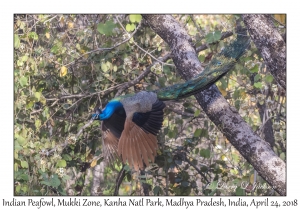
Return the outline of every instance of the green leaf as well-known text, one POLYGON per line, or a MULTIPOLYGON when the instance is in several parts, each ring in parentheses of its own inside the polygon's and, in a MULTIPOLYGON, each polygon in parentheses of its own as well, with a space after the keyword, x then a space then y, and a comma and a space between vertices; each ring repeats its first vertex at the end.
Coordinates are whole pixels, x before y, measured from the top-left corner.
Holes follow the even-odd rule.
POLYGON ((208 133, 206 129, 198 129, 200 128, 196 129, 196 131, 194 133, 194 137, 201 137, 199 136, 204 137, 208 137, 208 133))
POLYGON ((14 48, 17 49, 20 47, 20 40, 18 35, 16 33, 14 36, 14 48))
POLYGON ((129 32, 134 31, 136 26, 134 25, 136 24, 127 24, 126 26, 126 30, 129 32))
POLYGON ((208 195, 209 196, 213 196, 217 191, 217 189, 215 189, 211 191, 208 195))
POLYGON ((16 188, 16 192, 20 192, 21 186, 22 185, 17 185, 16 188))
POLYGON ((21 166, 24 168, 28 168, 28 164, 27 161, 21 161, 21 166))
POLYGON ((214 181, 212 182, 211 182, 207 188, 207 189, 211 189, 212 190, 216 189, 218 185, 218 181, 214 181))
POLYGON ((267 83, 272 83, 273 79, 274 79, 272 75, 271 74, 267 74, 269 75, 266 75, 265 80, 267 83))
POLYGON ((54 174, 56 175, 52 175, 54 176, 50 179, 51 186, 56 187, 58 187, 60 184, 61 183, 58 177, 58 175, 54 174))
POLYGON ((258 74, 256 74, 254 78, 254 82, 256 82, 260 80, 261 80, 261 76, 258 74))
POLYGON ((199 137, 201 133, 201 129, 197 128, 199 129, 195 129, 197 130, 194 132, 194 137, 199 137))
POLYGON ((110 20, 108 21, 103 24, 104 23, 99 23, 97 27, 97 29, 99 32, 99 33, 110 36, 111 35, 113 34, 113 30, 116 26, 115 22, 114 24, 113 21, 110 20))
POLYGON ((119 69, 118 68, 115 64, 113 67, 113 71, 115 72, 119 69))
POLYGON ((64 160, 69 161, 73 160, 72 159, 72 157, 68 154, 63 154, 62 156, 64 160))
POLYGON ((41 184, 48 185, 46 186, 51 186, 51 183, 48 181, 41 181, 41 184))
POLYGON ((162 189, 158 186, 155 186, 153 190, 154 195, 156 195, 157 197, 158 194, 161 190, 162 189))
POLYGON ((28 186, 26 185, 22 187, 21 190, 26 193, 28 190, 28 186))
POLYGON ((61 184, 58 188, 59 193, 62 195, 67 195, 66 191, 61 187, 61 184))
POLYGON ((254 83, 254 87, 260 89, 262 88, 262 83, 260 82, 256 82, 258 83, 254 83))
POLYGON ((200 61, 200 62, 204 62, 205 58, 205 56, 203 55, 199 55, 198 58, 200 61))
POLYGON ((169 129, 168 136, 169 138, 173 138, 177 135, 176 134, 174 131, 170 130, 169 129))
MULTIPOLYGON (((18 141, 16 141, 14 142, 14 146, 15 152, 21 151, 20 150, 24 147, 21 147, 18 141)), ((15 157, 16 159, 18 158, 16 157, 15 157)))
POLYGON ((21 146, 25 145, 27 142, 27 140, 22 136, 16 136, 17 140, 17 141, 20 145, 21 146))
POLYGON ((35 94, 34 94, 36 99, 39 101, 42 94, 40 93, 42 92, 35 92, 35 94))
POLYGON ((233 99, 238 99, 240 96, 240 90, 239 89, 235 89, 234 93, 233 94, 233 99))
POLYGON ((163 67, 163 72, 168 75, 171 75, 172 73, 169 66, 165 65, 163 67))
POLYGON ((159 79, 158 80, 161 87, 165 87, 165 83, 166 81, 164 77, 159 77, 159 79))
POLYGON ((26 62, 28 60, 28 56, 27 55, 23 55, 25 56, 22 56, 21 60, 24 62, 26 62))
POLYGON ((228 86, 228 80, 226 80, 223 78, 220 79, 222 89, 224 89, 225 90, 228 86))
POLYGON ((29 179, 28 175, 26 174, 21 174, 20 178, 25 181, 28 181, 29 179))
POLYGON ((258 73, 259 69, 259 67, 257 63, 253 68, 250 69, 250 72, 253 73, 258 73))
POLYGON ((210 156, 210 150, 208 149, 201 149, 200 152, 200 156, 205 158, 209 158, 210 156))
POLYGON ((235 154, 232 154, 232 158, 235 163, 237 163, 241 160, 240 159, 239 155, 235 154))
POLYGON ((107 72, 108 68, 106 64, 107 63, 102 62, 101 64, 101 68, 103 72, 107 72))
POLYGON ((38 40, 38 35, 34 32, 30 32, 28 35, 28 37, 34 40, 38 40))
POLYGON ((62 159, 63 160, 59 160, 56 165, 56 167, 61 168, 67 167, 66 166, 66 161, 62 159))
POLYGON ((236 190, 236 196, 244 196, 245 194, 245 190, 240 187, 237 187, 236 190))
POLYGON ((200 114, 200 110, 199 109, 195 111, 194 116, 194 117, 198 117, 200 114))
POLYGON ((28 78, 27 77, 23 76, 22 76, 19 81, 21 86, 24 87, 26 84, 27 86, 28 78))
POLYGON ((61 46, 60 42, 58 43, 52 47, 50 51, 55 54, 58 54, 62 46, 61 46))
POLYGON ((40 128, 41 124, 41 120, 37 119, 35 122, 35 124, 36 128, 40 128))
POLYGON ((285 153, 282 152, 280 155, 280 158, 285 161, 286 157, 285 153))
POLYGON ((130 167, 127 165, 125 165, 124 168, 124 170, 128 172, 129 171, 131 171, 130 167))
POLYGON ((141 21, 142 17, 140 14, 136 14, 132 15, 133 14, 129 15, 129 18, 132 23, 136 22, 139 23, 141 21))
POLYGON ((205 38, 207 42, 208 43, 212 43, 217 41, 220 40, 221 36, 221 31, 213 31, 215 32, 208 33, 205 38))

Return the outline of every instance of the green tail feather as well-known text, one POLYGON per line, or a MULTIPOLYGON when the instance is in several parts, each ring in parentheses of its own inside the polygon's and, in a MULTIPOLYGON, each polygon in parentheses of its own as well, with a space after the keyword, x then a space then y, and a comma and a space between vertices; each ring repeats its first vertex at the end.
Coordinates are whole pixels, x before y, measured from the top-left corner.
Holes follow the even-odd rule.
POLYGON ((211 61, 200 74, 182 84, 178 84, 161 89, 155 91, 159 100, 171 100, 183 98, 192 95, 209 87, 223 76, 230 70, 232 69, 237 61, 243 54, 249 45, 250 41, 249 37, 245 35, 238 35, 236 40, 231 43, 227 46, 219 53, 213 57, 211 61))

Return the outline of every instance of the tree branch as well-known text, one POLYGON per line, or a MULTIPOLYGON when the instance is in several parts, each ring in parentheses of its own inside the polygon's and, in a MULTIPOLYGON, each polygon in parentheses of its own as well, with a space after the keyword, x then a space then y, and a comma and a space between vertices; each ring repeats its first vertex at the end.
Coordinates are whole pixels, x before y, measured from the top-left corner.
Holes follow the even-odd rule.
POLYGON ((269 15, 252 14, 250 15, 246 14, 242 16, 245 24, 252 39, 260 53, 266 64, 269 70, 274 77, 278 84, 286 90, 286 44, 280 34, 277 30, 273 25, 269 15))
MULTIPOLYGON (((231 143, 241 154, 277 192, 282 195, 286 194, 285 164, 272 150, 268 144, 252 131, 250 127, 243 119, 235 108, 230 106, 221 94, 215 85, 195 95, 196 99, 210 119, 223 133, 231 143)), ((171 50, 172 50, 173 60, 182 77, 186 80, 193 77, 201 72, 203 68, 197 57, 195 49, 193 47, 191 38, 176 20, 170 15, 143 15, 143 17, 155 32, 167 42, 171 50)))

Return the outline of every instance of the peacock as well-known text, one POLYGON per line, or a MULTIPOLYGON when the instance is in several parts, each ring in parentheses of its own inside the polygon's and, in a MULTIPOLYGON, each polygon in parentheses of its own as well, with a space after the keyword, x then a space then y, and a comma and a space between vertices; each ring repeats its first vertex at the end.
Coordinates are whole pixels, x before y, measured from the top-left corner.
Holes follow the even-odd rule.
POLYGON ((232 69, 237 61, 243 54, 249 45, 250 41, 249 37, 245 35, 238 35, 236 40, 231 43, 214 56, 211 61, 200 74, 182 84, 177 84, 164 88, 152 91, 141 91, 135 94, 129 94, 117 97, 108 102, 103 111, 96 107, 96 111, 92 116, 92 120, 99 120, 103 121, 102 125, 103 145, 103 154, 106 160, 110 162, 119 159, 124 163, 128 162, 130 168, 139 169, 144 169, 144 166, 149 166, 149 159, 153 163, 157 153, 158 146, 157 141, 157 135, 162 126, 164 113, 163 110, 166 106, 163 101, 170 100, 177 100, 192 95, 209 87, 222 77, 231 69, 232 69))

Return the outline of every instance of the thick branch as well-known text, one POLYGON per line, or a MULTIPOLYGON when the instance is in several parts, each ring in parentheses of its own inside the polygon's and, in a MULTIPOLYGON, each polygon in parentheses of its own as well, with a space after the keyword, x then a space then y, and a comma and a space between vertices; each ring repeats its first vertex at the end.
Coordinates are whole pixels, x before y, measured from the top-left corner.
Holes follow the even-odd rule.
POLYGON ((280 34, 274 26, 270 20, 270 16, 266 15, 254 14, 249 15, 246 14, 242 16, 245 24, 246 24, 249 33, 265 62, 269 70, 276 80, 280 86, 286 89, 286 44, 284 40, 280 34))
MULTIPOLYGON (((286 195, 285 164, 272 150, 268 144, 252 131, 248 124, 242 118, 234 107, 231 107, 221 94, 215 85, 195 95, 198 102, 211 120, 224 134, 227 138, 236 148, 249 162, 259 173, 280 195, 286 195)), ((171 15, 143 15, 147 22, 156 33, 162 37, 168 44, 172 50, 173 60, 182 77, 186 79, 193 77, 203 70, 201 65, 197 57, 195 50, 192 45, 191 39, 184 29, 180 25, 171 15)))

